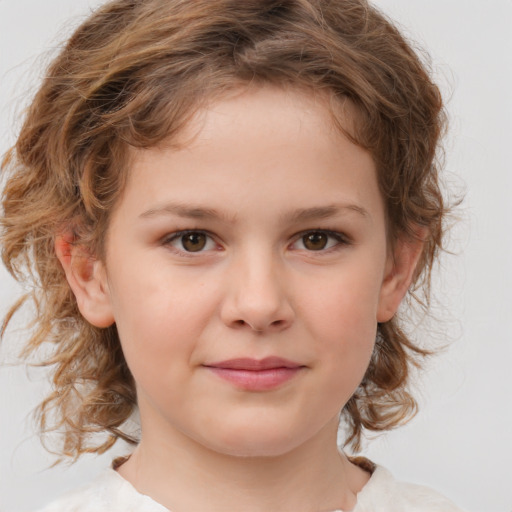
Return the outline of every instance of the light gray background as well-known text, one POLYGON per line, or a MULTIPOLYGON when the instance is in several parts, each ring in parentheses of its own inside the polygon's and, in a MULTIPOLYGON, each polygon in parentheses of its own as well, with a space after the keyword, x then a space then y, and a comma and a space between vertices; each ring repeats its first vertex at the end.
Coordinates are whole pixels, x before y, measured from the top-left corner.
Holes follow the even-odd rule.
MULTIPOLYGON (((451 247, 457 254, 444 260, 441 278, 435 278, 440 302, 434 313, 444 322, 435 330, 423 328, 420 335, 453 342, 449 350, 434 360, 419 384, 421 414, 406 427, 370 442, 364 454, 389 467, 398 477, 430 485, 447 494, 470 512, 512 512, 512 479, 510 465, 512 458, 512 379, 511 375, 512 347, 510 330, 512 277, 512 170, 510 164, 512 105, 512 0, 379 0, 375 3, 401 24, 408 35, 429 50, 450 111, 451 131, 447 143, 447 180, 454 191, 467 193, 461 213, 462 219, 452 233, 451 247)), ((41 371, 32 371, 29 378, 23 368, 5 365, 12 361, 23 337, 20 332, 11 332, 3 344, 0 357, 5 366, 0 369, 0 510, 16 512, 33 509, 94 476, 110 462, 111 455, 87 458, 72 467, 48 468, 52 461, 41 448, 30 424, 30 411, 43 396, 46 388, 41 371)), ((0 0, 0 154, 13 142, 18 124, 16 112, 27 100, 32 85, 37 83, 41 72, 35 71, 40 53, 56 46, 99 0, 0 0)), ((8 304, 20 293, 10 276, 0 267, 0 314, 5 313, 8 304)))

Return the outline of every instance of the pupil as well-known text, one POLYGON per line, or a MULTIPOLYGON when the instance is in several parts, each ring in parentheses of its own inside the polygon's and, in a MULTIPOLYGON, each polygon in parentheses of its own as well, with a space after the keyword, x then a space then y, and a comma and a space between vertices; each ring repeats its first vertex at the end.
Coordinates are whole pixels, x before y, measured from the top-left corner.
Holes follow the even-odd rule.
POLYGON ((327 244, 327 236, 325 233, 317 232, 307 234, 307 235, 303 237, 303 242, 306 248, 312 250, 321 250, 325 248, 327 244))
POLYGON ((192 252, 196 252, 201 250, 205 247, 206 243, 206 236, 201 233, 190 233, 182 237, 182 242, 183 246, 187 251, 192 252))

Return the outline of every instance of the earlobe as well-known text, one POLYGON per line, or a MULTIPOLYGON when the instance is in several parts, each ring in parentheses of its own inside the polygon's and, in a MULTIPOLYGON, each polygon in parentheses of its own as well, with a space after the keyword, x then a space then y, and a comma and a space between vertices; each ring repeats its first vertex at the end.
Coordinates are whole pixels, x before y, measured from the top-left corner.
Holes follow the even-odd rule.
POLYGON ((89 253, 86 248, 73 242, 73 234, 65 233, 56 237, 55 244, 55 252, 64 270, 69 285, 75 296, 79 310, 86 320, 94 326, 103 328, 108 327, 114 323, 106 273, 104 264, 89 253))
POLYGON ((396 243, 393 253, 388 258, 387 266, 384 279, 381 287, 377 315, 377 322, 381 323, 389 321, 396 313, 402 300, 406 294, 414 277, 416 269, 424 248, 427 231, 423 229, 418 229, 417 238, 400 238, 396 243))

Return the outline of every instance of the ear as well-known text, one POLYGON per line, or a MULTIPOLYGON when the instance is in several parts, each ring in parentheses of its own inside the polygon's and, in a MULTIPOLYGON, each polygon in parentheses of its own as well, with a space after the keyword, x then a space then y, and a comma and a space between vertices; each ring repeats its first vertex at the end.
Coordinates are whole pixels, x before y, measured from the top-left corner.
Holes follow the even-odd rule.
POLYGON ((392 251, 388 257, 384 279, 381 288, 380 292, 377 316, 377 322, 381 323, 389 321, 395 315, 401 302, 410 286, 414 276, 416 268, 423 250, 428 231, 423 228, 417 228, 414 238, 403 236, 398 239, 392 251))
POLYGON ((64 270, 68 282, 75 296, 79 310, 86 320, 94 326, 102 328, 108 327, 114 323, 106 274, 104 264, 90 254, 86 248, 75 243, 71 233, 65 233, 56 237, 55 244, 55 252, 64 270))

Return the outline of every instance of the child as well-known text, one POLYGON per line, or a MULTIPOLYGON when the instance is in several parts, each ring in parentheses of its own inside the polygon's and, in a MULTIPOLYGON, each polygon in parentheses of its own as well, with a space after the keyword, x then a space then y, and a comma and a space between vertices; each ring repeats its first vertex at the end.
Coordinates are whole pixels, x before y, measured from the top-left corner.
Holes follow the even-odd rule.
POLYGON ((430 271, 440 249, 446 208, 439 187, 435 155, 444 120, 442 98, 423 65, 394 27, 364 0, 194 0, 116 0, 106 3, 77 30, 52 65, 29 110, 17 142, 1 167, 8 176, 3 199, 3 262, 17 278, 32 277, 37 320, 26 349, 29 354, 50 341, 54 350, 43 363, 54 368, 54 390, 41 406, 41 429, 64 431, 62 454, 76 459, 85 452, 103 453, 121 437, 136 445, 132 454, 87 486, 46 507, 44 511, 305 511, 458 511, 447 499, 426 488, 395 481, 389 472, 366 459, 350 457, 336 447, 340 425, 345 447, 358 451, 364 431, 386 431, 406 421, 415 411, 416 403, 408 392, 410 368, 428 354, 404 333, 398 309, 409 289, 427 303, 430 271), (140 414, 141 436, 135 439, 124 427, 136 409, 140 414))

